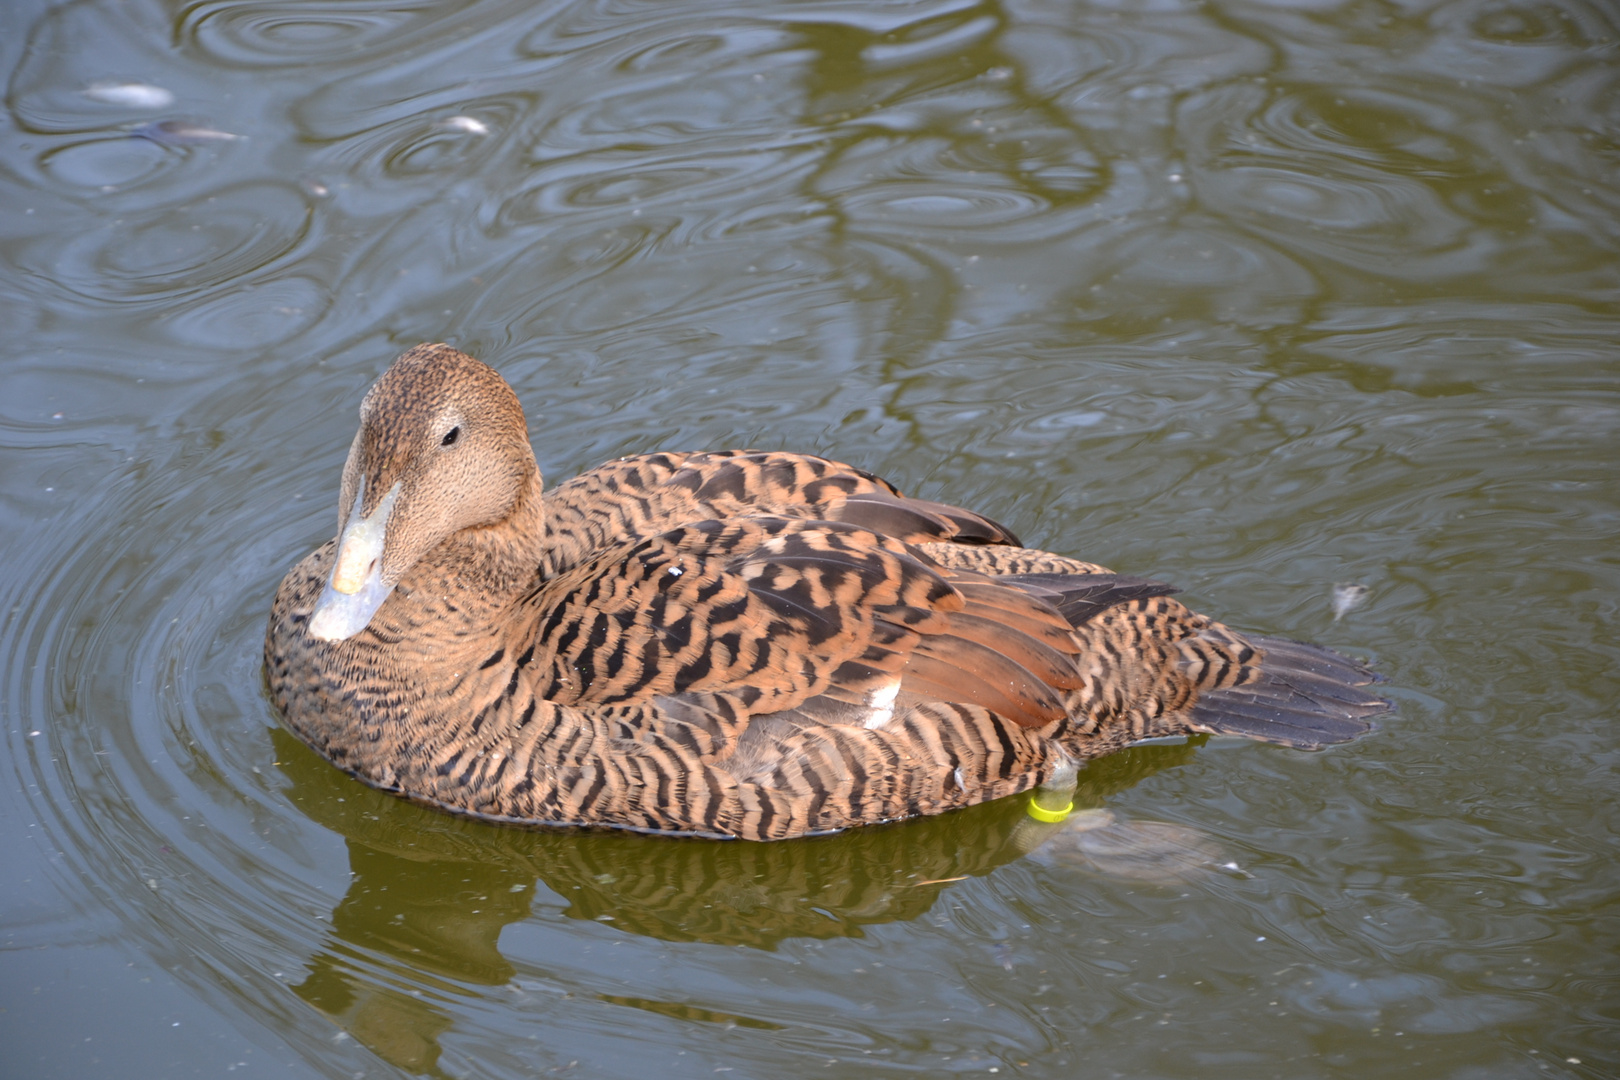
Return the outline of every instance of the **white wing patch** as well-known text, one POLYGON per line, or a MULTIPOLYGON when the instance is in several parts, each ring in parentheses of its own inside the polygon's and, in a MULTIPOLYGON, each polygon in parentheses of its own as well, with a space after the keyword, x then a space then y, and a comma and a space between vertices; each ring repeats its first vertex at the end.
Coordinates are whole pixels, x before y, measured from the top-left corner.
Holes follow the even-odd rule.
POLYGON ((890 722, 894 715, 894 704, 900 688, 900 680, 897 678, 880 688, 867 692, 864 697, 864 704, 870 711, 864 723, 865 729, 878 729, 890 722))

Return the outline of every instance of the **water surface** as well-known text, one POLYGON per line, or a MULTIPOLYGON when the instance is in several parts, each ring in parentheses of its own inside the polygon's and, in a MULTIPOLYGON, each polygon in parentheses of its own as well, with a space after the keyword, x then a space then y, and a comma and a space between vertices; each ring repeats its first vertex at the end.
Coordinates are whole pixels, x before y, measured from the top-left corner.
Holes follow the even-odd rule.
POLYGON ((426 3, 86 0, 0 12, 7 122, 0 129, 0 453, 0 718, 7 780, 0 798, 0 1046, 17 1076, 665 1076, 1600 1077, 1620 1072, 1615 708, 1620 456, 1620 25, 1600 2, 1305 3, 426 3), (1319 640, 1378 664, 1400 709, 1370 738, 1317 755, 1222 740, 1142 747, 1087 768, 1082 794, 1124 824, 1176 826, 1233 868, 1165 882, 1055 843, 1024 857, 1016 804, 830 838, 766 846, 519 832, 452 820, 358 787, 281 732, 261 690, 262 624, 280 574, 335 529, 337 480, 361 393, 399 351, 422 340, 447 340, 499 367, 524 399, 540 464, 554 482, 624 452, 747 446, 820 451, 1006 522, 1031 543, 1182 584, 1189 602, 1243 629, 1319 640), (1333 587, 1365 585, 1368 601, 1334 620, 1333 587))

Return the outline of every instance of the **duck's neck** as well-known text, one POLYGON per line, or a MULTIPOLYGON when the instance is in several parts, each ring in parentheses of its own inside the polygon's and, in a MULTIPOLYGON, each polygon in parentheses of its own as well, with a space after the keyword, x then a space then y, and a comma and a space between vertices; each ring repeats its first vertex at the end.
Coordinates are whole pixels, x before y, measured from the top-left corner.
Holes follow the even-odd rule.
POLYGON ((539 472, 533 472, 523 486, 514 509, 506 519, 495 525, 462 530, 435 548, 411 571, 403 585, 425 588, 453 601, 469 613, 501 608, 536 585, 543 554, 545 514, 539 472))

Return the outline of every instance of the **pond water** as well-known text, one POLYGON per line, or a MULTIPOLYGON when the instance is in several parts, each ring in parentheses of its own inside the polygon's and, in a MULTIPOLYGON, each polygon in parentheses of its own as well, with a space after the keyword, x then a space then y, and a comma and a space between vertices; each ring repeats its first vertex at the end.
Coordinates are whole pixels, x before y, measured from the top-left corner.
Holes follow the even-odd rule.
POLYGON ((0 130, 0 454, 0 863, 0 1039, 8 1077, 445 1076, 1601 1077, 1620 1072, 1620 811, 1617 807, 1620 565, 1620 24, 1599 0, 780 3, 283 0, 12 2, 0 14, 7 122, 0 130), (400 350, 444 339, 501 369, 525 401, 538 457, 553 483, 624 452, 745 446, 819 451, 1006 522, 1033 544, 1179 583, 1192 604, 1240 628, 1317 640, 1376 663, 1399 707, 1369 738, 1315 755, 1225 740, 1139 747, 1086 769, 1082 796, 1126 826, 1173 825, 1233 868, 1164 881, 1073 845, 1020 858, 1018 805, 777 846, 522 832, 447 819, 349 782, 281 730, 263 692, 260 652, 269 599, 286 568, 335 531, 338 476, 362 392, 400 350), (1340 584, 1365 586, 1365 602, 1334 615, 1340 584))

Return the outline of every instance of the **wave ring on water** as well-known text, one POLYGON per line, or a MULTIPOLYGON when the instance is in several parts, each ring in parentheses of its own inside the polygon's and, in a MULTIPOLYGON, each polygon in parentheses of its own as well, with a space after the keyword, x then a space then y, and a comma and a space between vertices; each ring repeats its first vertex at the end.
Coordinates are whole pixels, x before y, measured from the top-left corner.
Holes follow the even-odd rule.
POLYGON ((19 261, 61 288, 89 300, 107 303, 159 303, 195 295, 262 271, 293 253, 308 233, 308 200, 294 185, 248 181, 173 205, 128 214, 106 230, 84 232, 64 243, 43 238, 30 244, 19 261))
POLYGON ((341 10, 328 6, 317 9, 296 0, 266 3, 255 0, 213 0, 190 7, 176 30, 177 38, 226 63, 267 66, 298 65, 326 60, 349 59, 362 52, 399 46, 397 41, 435 19, 429 4, 400 4, 387 9, 341 10))

